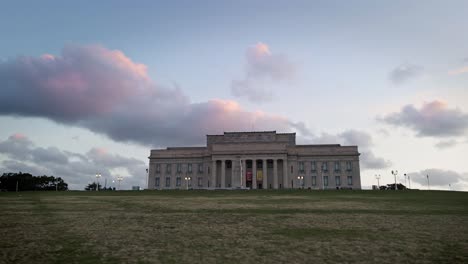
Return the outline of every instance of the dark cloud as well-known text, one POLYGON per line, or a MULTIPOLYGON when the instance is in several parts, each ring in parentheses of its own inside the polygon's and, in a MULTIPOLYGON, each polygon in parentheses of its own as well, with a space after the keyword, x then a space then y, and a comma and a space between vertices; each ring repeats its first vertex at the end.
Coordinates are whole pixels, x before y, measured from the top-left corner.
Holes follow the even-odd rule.
MULTIPOLYGON (((284 117, 271 115, 261 112, 250 112, 243 109, 234 101, 216 99, 205 102, 191 103, 189 99, 178 87, 170 88, 157 85, 148 77, 145 65, 133 62, 120 51, 107 49, 100 46, 66 46, 60 56, 46 55, 39 57, 20 57, 0 62, 0 86, 3 90, 0 94, 0 114, 31 117, 44 117, 56 122, 83 127, 95 132, 104 134, 117 141, 129 141, 152 146, 175 144, 187 144, 192 145, 203 144, 205 135, 231 130, 249 130, 253 127, 258 130, 277 130, 283 132, 292 131, 294 123, 284 117)), ((275 65, 276 61, 283 63, 284 59, 273 56, 263 60, 260 55, 248 63, 252 65, 249 75, 283 78, 290 74, 286 72, 287 65, 275 65)))
POLYGON ((319 136, 310 138, 312 142, 318 144, 334 144, 339 143, 343 145, 357 145, 360 152, 361 153, 360 160, 361 167, 363 170, 368 169, 382 169, 387 168, 391 166, 391 162, 375 155, 371 149, 373 145, 372 136, 366 132, 355 130, 348 130, 341 133, 335 135, 331 134, 324 133, 319 136))
POLYGON ((427 175, 429 175, 430 186, 434 186, 447 188, 450 183, 453 187, 457 187, 453 185, 458 185, 465 186, 468 182, 468 175, 449 170, 445 170, 432 168, 433 169, 428 169, 417 172, 413 172, 406 174, 409 175, 411 180, 420 184, 427 187, 427 175))
POLYGON ((417 65, 409 64, 402 64, 391 71, 389 77, 391 81, 395 84, 401 84, 417 77, 421 75, 423 71, 423 67, 417 65))
POLYGON ((378 119, 389 124, 396 126, 406 127, 411 129, 416 132, 418 136, 422 137, 426 136, 439 137, 444 137, 461 136, 465 134, 468 128, 468 114, 463 112, 457 108, 450 109, 444 102, 436 101, 425 103, 419 110, 413 105, 405 105, 400 112, 393 113, 378 119))
POLYGON ((108 187, 113 179, 119 175, 124 176, 124 181, 121 187, 128 188, 133 185, 138 185, 146 188, 146 176, 145 171, 146 165, 143 161, 114 154, 108 153, 105 149, 97 148, 92 149, 84 155, 63 150, 53 147, 44 148, 38 147, 23 135, 16 134, 3 141, 0 141, 0 153, 5 157, 0 163, 0 172, 27 172, 36 175, 50 175, 61 177, 68 183, 70 188, 81 190, 89 183, 95 180, 96 173, 100 173, 104 176, 100 183, 104 183, 104 178, 108 178, 108 187), (16 146, 22 146, 20 149, 16 146))
POLYGON ((275 82, 288 80, 292 79, 296 72, 296 67, 284 54, 272 54, 266 44, 262 43, 257 43, 257 44, 248 48, 246 52, 246 60, 247 62, 245 76, 242 80, 233 80, 231 84, 231 91, 234 96, 239 97, 245 97, 249 100, 255 102, 270 101, 273 97, 273 93, 270 87, 274 86, 275 82), (265 80, 269 80, 266 83, 265 80))

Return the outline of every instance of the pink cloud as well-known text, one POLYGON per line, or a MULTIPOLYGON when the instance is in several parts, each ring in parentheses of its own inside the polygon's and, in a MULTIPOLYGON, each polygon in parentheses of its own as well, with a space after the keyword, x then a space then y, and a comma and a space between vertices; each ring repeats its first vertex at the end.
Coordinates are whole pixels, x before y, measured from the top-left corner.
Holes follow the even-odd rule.
MULTIPOLYGON (((265 113, 246 111, 235 101, 215 99, 199 103, 191 103, 189 98, 178 88, 170 89, 155 84, 147 74, 147 66, 134 62, 119 50, 110 50, 98 45, 86 46, 71 45, 65 47, 60 55, 45 54, 40 57, 20 57, 0 63, 0 86, 5 88, 0 95, 0 115, 11 115, 45 117, 60 123, 65 123, 87 128, 95 132, 104 134, 117 141, 129 141, 153 145, 166 144, 202 144, 206 134, 219 133, 230 130, 252 130, 250 129, 288 131, 293 129, 295 124, 286 118, 265 113)), ((254 47, 259 57, 265 56, 269 61, 269 50, 266 45, 260 44, 254 47)), ((257 58, 256 62, 262 64, 265 59, 257 58)))

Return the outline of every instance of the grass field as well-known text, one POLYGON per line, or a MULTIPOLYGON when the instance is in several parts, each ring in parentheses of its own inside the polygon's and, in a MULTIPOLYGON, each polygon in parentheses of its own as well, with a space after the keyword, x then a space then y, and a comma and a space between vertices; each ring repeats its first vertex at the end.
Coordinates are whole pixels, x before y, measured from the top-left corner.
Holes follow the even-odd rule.
POLYGON ((5 263, 335 263, 377 263, 468 263, 468 193, 457 192, 427 191, 263 191, 176 191, 104 192, 54 192, 0 193, 0 262, 5 263))

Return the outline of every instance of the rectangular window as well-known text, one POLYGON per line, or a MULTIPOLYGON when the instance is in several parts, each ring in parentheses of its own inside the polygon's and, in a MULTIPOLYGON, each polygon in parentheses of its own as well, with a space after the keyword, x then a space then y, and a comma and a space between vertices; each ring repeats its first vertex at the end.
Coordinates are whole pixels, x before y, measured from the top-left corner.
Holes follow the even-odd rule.
POLYGON ((328 176, 323 176, 324 186, 328 186, 328 176))
POLYGON ((181 184, 181 177, 177 177, 176 180, 176 185, 178 188, 181 184))
POLYGON ((304 173, 304 162, 299 162, 299 171, 302 173, 304 173))
POLYGON ((192 173, 192 164, 189 163, 188 166, 188 173, 192 173))
POLYGON ((198 177, 198 187, 202 187, 203 185, 203 178, 202 177, 198 177))
POLYGON ((182 171, 182 164, 177 164, 177 173, 181 173, 182 171))
POLYGON ((314 172, 316 171, 316 163, 317 162, 313 161, 311 163, 311 171, 314 172))
POLYGON ((326 162, 322 162, 322 171, 328 171, 328 163, 326 162))
POLYGON ((347 179, 348 185, 353 185, 353 177, 351 176, 347 176, 347 179))
POLYGON ((157 177, 155 179, 155 186, 158 187, 160 186, 160 179, 161 178, 157 177))
POLYGON ((160 173, 160 166, 161 168, 160 164, 156 164, 156 173, 160 173))
POLYGON ((203 164, 201 163, 199 164, 198 165, 198 171, 199 173, 203 173, 203 164))
POLYGON ((339 161, 335 161, 335 169, 334 167, 335 171, 340 171, 341 170, 340 163, 339 161))
POLYGON ((352 169, 352 165, 351 161, 346 161, 346 165, 347 171, 351 171, 352 169))
POLYGON ((171 178, 170 177, 166 177, 165 187, 170 187, 171 182, 171 178))
POLYGON ((336 186, 340 186, 341 184, 341 180, 340 176, 335 176, 335 180, 336 186))
POLYGON ((167 164, 166 167, 166 171, 167 173, 171 173, 171 164, 167 164))
POLYGON ((316 176, 312 176, 312 186, 316 186, 316 176))

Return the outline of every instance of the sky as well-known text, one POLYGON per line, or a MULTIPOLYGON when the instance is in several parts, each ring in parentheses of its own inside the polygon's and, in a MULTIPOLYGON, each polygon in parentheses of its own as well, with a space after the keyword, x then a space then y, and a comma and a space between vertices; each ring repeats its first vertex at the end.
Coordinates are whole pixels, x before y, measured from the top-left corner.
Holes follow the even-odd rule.
POLYGON ((52 175, 64 178, 72 190, 81 190, 100 173, 109 186, 116 186, 115 180, 122 175, 122 189, 136 185, 146 188, 149 149, 172 146, 205 145, 205 135, 234 131, 261 131, 296 132, 299 144, 334 143, 359 146, 362 184, 364 189, 377 184, 376 175, 381 175, 380 184, 394 182, 392 171, 398 171, 398 182, 405 182, 404 173, 410 176, 412 188, 427 189, 427 174, 432 189, 468 191, 468 71, 467 1, 84 1, 76 2, 64 1, 1 1, 0 9, 0 173, 21 171, 39 175, 52 175))

